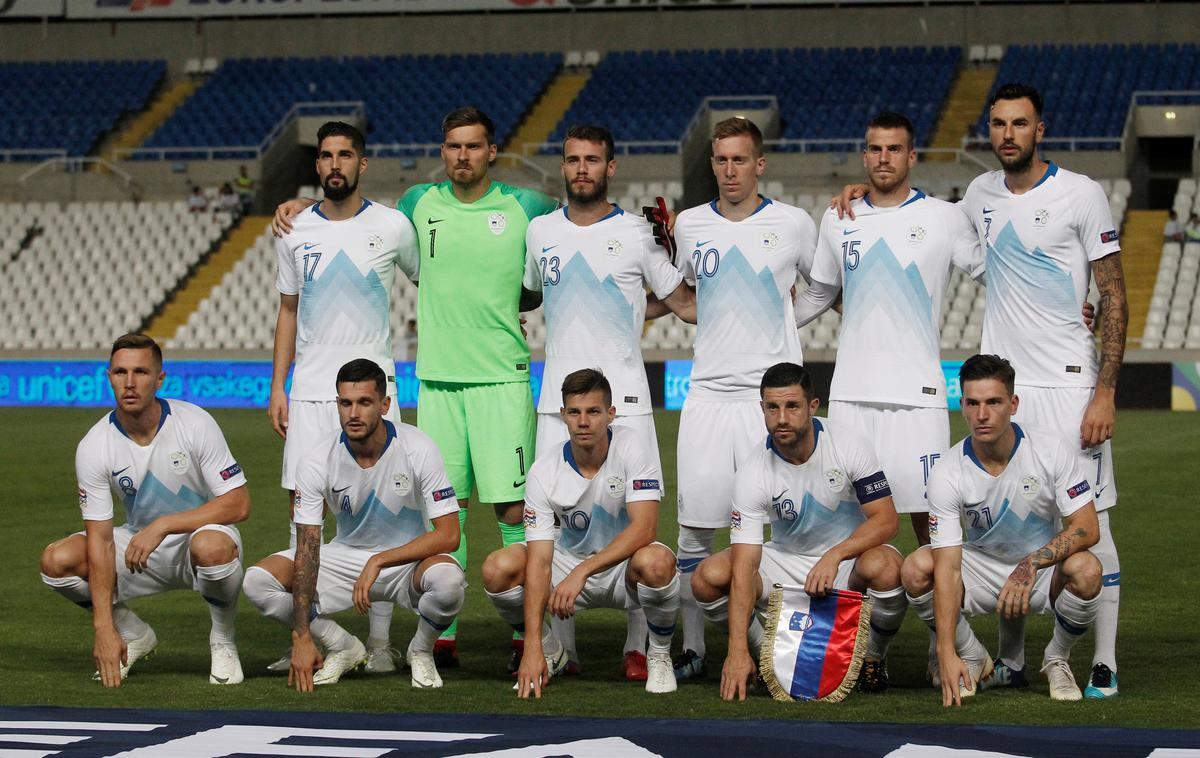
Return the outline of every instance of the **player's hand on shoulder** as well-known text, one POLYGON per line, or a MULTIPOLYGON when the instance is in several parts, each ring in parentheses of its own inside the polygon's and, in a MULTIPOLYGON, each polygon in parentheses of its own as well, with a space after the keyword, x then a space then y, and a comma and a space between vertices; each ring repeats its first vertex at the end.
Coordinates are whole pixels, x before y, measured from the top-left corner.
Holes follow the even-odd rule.
POLYGON ((272 391, 269 398, 268 405, 267 414, 273 429, 281 438, 286 439, 288 424, 288 399, 285 393, 282 392, 272 391))
POLYGON ((722 699, 727 701, 735 699, 743 702, 746 698, 749 684, 757 673, 757 668, 747 650, 731 650, 727 656, 722 671, 720 690, 722 699))
POLYGON ((281 237, 292 231, 292 219, 302 211, 316 202, 316 201, 305 198, 286 201, 277 206, 271 225, 274 236, 281 237))
POLYGON ((312 638, 308 633, 301 635, 293 632, 293 647, 287 685, 294 686, 298 692, 312 692, 314 688, 313 677, 314 671, 322 666, 324 661, 312 638))
POLYGON ((831 198, 830 207, 836 211, 839 219, 848 216, 852 221, 855 217, 851 205, 854 200, 861 198, 867 195, 869 191, 868 185, 864 184, 849 184, 845 186, 840 194, 831 198))
POLYGON ((113 625, 96 630, 93 653, 94 660, 103 686, 107 688, 115 688, 121 685, 121 667, 127 660, 127 645, 113 625))

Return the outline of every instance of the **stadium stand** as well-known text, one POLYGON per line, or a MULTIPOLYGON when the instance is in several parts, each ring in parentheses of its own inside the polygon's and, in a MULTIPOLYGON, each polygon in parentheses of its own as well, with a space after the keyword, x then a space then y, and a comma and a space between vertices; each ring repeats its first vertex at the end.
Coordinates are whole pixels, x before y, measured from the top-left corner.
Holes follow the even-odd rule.
MULTIPOLYGON (((1074 46, 1012 46, 1005 52, 992 92, 1002 83, 1020 81, 1038 88, 1046 101, 1044 116, 1047 126, 1047 140, 1069 137, 1084 138, 1107 138, 1103 141, 1077 143, 1076 149, 1117 149, 1124 129, 1129 103, 1134 92, 1172 92, 1193 91, 1192 95, 1155 95, 1140 101, 1146 104, 1174 102, 1200 102, 1200 96, 1194 94, 1200 87, 1200 46, 1193 44, 1137 45, 1099 44, 1074 46)), ((978 133, 986 136, 988 111, 985 105, 977 124, 978 133)))
MULTIPOLYGON (((1142 347, 1153 349, 1200 349, 1200 290, 1197 285, 1200 275, 1200 241, 1190 239, 1183 242, 1164 241, 1157 278, 1147 314, 1142 340, 1142 347)), ((1184 222, 1190 213, 1200 213, 1200 195, 1196 194, 1197 179, 1192 178, 1181 180, 1172 205, 1184 222)))
POLYGON ((69 156, 85 156, 95 149, 102 137, 116 126, 122 115, 144 109, 166 72, 166 61, 61 61, 37 63, 0 62, 0 160, 42 160, 60 148, 69 156), (4 154, 12 150, 29 151, 23 154, 4 154))
POLYGON ((96 349, 110 345, 114 333, 139 329, 196 263, 218 243, 233 219, 226 213, 190 213, 184 201, 140 203, 108 201, 64 204, 50 203, 0 204, 0 224, 9 229, 26 230, 16 250, 8 243, 1 252, 4 275, 0 281, 0 319, 8 326, 0 335, 2 349, 96 349))
MULTIPOLYGON (((583 91, 552 133, 551 141, 561 140, 570 125, 578 123, 607 123, 619 141, 679 141, 706 96, 775 95, 779 102, 783 140, 829 140, 861 138, 862 125, 880 110, 893 109, 907 113, 914 123, 918 145, 928 146, 941 107, 963 56, 959 47, 909 48, 882 48, 869 51, 855 48, 657 51, 608 53, 596 67, 583 91), (904 87, 879 87, 882 80, 906 82, 904 87), (649 80, 671 82, 669 87, 650 86, 649 80), (630 87, 630 82, 647 81, 646 87, 630 87)), ((674 152, 674 147, 655 145, 629 149, 633 153, 674 152)))
MULTIPOLYGON (((561 65, 561 54, 534 53, 522 54, 392 56, 388 57, 237 59, 223 61, 212 76, 145 143, 146 148, 258 146, 295 103, 363 101, 369 119, 368 142, 373 146, 440 143, 440 121, 447 112, 463 104, 461 82, 470 81, 472 102, 494 118, 497 142, 503 144, 561 65)), ((407 154, 404 150, 384 151, 374 155, 407 154)), ((233 154, 226 157, 248 157, 251 153, 233 154)))

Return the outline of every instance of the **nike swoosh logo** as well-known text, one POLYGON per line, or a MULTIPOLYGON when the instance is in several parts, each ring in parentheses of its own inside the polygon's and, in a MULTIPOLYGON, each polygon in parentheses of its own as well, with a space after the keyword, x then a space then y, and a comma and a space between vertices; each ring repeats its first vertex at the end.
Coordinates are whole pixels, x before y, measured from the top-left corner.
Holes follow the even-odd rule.
POLYGON ((984 208, 983 210, 982 208, 982 213, 986 215, 994 212, 994 209, 988 209, 984 208))
POLYGON ((850 230, 843 230, 842 235, 846 236, 857 233, 861 229, 854 229, 850 230))
POLYGON ((434 219, 430 216, 427 221, 427 224, 431 225, 434 224, 444 221, 444 219, 434 219))
POLYGON ((214 676, 212 677, 218 684, 227 684, 229 677, 218 677, 214 676))
POLYGON ((303 248, 306 251, 318 246, 319 243, 304 243, 303 248))
POLYGON ((542 247, 542 253, 545 253, 550 251, 558 247, 560 245, 555 245, 547 247, 542 247))
POLYGON ((523 478, 519 480, 514 480, 513 485, 514 488, 524 486, 527 480, 523 478))
POLYGON ((695 243, 696 248, 697 247, 702 247, 707 245, 711 243, 712 241, 713 240, 708 240, 706 241, 699 241, 695 243))
POLYGON ((783 496, 788 490, 785 488, 784 490, 779 493, 779 494, 772 497, 772 501, 778 500, 783 497, 783 496))
POLYGON ((114 478, 118 476, 129 468, 129 466, 128 466, 116 471, 112 471, 111 474, 114 478))
POLYGON ((345 491, 351 487, 347 486, 340 489, 335 488, 331 489, 334 494, 339 494, 345 491))

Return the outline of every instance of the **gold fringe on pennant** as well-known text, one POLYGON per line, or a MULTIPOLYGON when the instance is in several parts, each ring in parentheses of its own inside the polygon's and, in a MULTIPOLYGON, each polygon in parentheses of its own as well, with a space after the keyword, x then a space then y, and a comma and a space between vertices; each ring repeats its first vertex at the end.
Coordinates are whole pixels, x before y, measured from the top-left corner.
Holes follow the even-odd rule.
POLYGON ((759 668, 760 674, 772 696, 776 700, 790 702, 795 700, 779 682, 774 669, 774 647, 777 628, 782 612, 784 591, 781 584, 775 583, 769 595, 764 636, 760 652, 759 668))
POLYGON ((873 600, 868 596, 863 594, 859 623, 853 655, 846 676, 840 685, 828 695, 818 699, 819 702, 840 702, 846 698, 857 682, 865 653, 865 649, 868 641, 870 617, 873 606, 873 600))

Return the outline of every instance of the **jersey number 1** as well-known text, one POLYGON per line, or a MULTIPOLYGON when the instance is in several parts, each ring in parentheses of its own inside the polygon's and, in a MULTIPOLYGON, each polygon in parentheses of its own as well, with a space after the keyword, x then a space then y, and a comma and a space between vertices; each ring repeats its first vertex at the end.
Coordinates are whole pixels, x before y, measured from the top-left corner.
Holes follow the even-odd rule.
POLYGON ((433 258, 435 253, 436 228, 429 228, 429 245, 430 257, 433 258))

